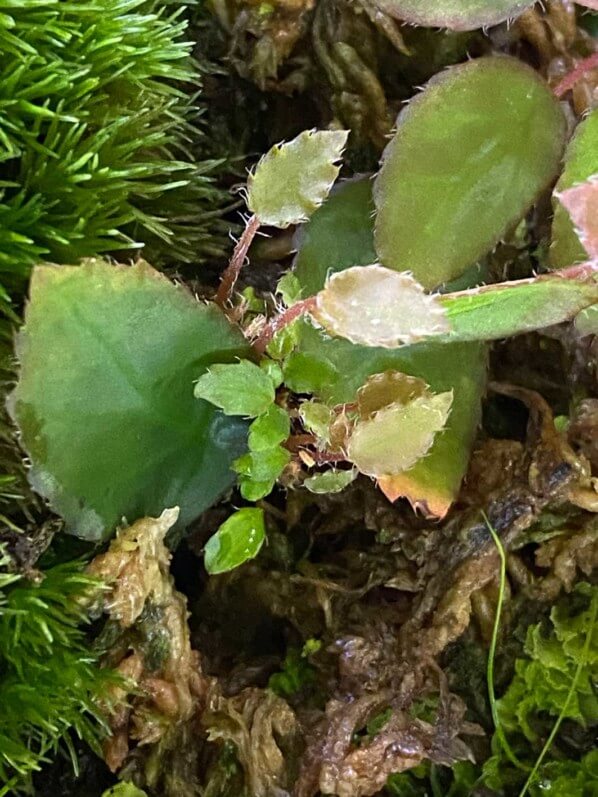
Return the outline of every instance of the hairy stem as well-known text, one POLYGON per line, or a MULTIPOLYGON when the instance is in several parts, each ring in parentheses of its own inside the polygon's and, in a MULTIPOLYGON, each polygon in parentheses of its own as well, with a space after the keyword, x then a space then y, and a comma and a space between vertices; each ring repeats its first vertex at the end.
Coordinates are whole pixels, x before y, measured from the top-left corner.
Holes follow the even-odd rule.
POLYGON ((315 307, 316 301, 316 297, 311 297, 297 302, 278 315, 271 319, 262 331, 253 344, 255 349, 259 354, 263 354, 268 345, 276 333, 283 329, 299 317, 309 312, 315 307))
POLYGON ((244 230, 236 245, 230 261, 222 276, 215 300, 219 306, 224 308, 226 304, 230 301, 237 281, 246 259, 248 250, 259 228, 260 224, 257 216, 253 215, 248 221, 244 230))

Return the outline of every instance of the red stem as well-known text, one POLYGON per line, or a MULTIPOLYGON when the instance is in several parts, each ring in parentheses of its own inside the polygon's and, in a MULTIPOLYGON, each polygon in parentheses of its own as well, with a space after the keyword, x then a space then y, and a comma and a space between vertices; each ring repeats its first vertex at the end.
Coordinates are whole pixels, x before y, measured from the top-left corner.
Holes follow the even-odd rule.
POLYGON ((579 62, 557 85, 553 90, 553 92, 557 98, 561 97, 575 86, 575 85, 585 74, 593 69, 598 68, 598 52, 579 62))
POLYGON ((240 273, 245 263, 247 252, 260 225, 257 216, 253 215, 249 220, 239 240, 236 245, 229 264, 222 275, 220 283, 215 299, 216 303, 223 308, 231 298, 240 273))
POLYGON ((316 305, 316 297, 311 297, 297 302, 278 315, 271 319, 266 325, 253 344, 254 348, 259 354, 263 354, 268 345, 271 341, 275 334, 298 318, 314 309, 316 305))
POLYGON ((343 454, 324 451, 311 451, 310 449, 309 454, 317 464, 327 464, 347 461, 347 457, 343 454))

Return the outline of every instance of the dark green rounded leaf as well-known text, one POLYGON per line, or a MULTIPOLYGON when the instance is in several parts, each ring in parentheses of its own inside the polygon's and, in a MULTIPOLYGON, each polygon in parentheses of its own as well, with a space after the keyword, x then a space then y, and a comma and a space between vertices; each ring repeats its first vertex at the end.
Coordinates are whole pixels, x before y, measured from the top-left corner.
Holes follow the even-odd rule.
POLYGON ((364 266, 377 261, 371 232, 374 209, 371 180, 361 178, 343 182, 334 188, 328 200, 314 214, 308 224, 299 228, 294 240, 298 250, 294 265, 295 273, 303 289, 303 296, 310 296, 322 289, 329 275, 353 266, 364 266))
POLYGON ((17 351, 21 366, 20 379, 11 399, 12 412, 21 430, 22 442, 32 461, 31 480, 35 488, 50 501, 53 508, 65 518, 69 531, 93 541, 108 535, 124 516, 130 523, 141 517, 159 515, 165 507, 180 506, 180 525, 187 525, 235 481, 230 463, 243 451, 246 439, 246 424, 226 417, 209 404, 194 398, 193 383, 213 362, 226 362, 246 353, 244 339, 215 306, 198 303, 184 288, 175 286, 144 263, 133 267, 113 266, 101 261, 92 261, 80 267, 39 266, 34 272, 24 326, 18 338, 17 351))
POLYGON ((423 286, 430 289, 455 278, 485 254, 523 217, 538 195, 548 185, 558 170, 565 136, 565 116, 549 89, 535 71, 518 61, 507 57, 486 57, 454 67, 434 77, 398 117, 396 133, 384 153, 381 171, 375 181, 374 196, 377 212, 375 242, 381 264, 397 270, 410 270, 423 286))
POLYGON ((208 541, 205 547, 204 558, 205 566, 208 573, 215 574, 227 572, 237 567, 258 554, 265 540, 265 526, 263 510, 258 508, 243 508, 232 515, 220 526, 218 530, 208 541))
POLYGON ((376 5, 385 12, 406 22, 428 27, 440 27, 455 30, 469 30, 494 25, 516 16, 534 4, 535 0, 376 0, 376 5))

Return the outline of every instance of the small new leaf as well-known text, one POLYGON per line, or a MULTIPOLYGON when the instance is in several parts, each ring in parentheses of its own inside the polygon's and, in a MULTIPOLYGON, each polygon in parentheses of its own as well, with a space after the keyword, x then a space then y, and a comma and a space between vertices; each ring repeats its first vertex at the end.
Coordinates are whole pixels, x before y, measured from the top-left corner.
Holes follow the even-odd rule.
POLYGON ((362 473, 375 477, 396 475, 410 468, 430 450, 436 433, 443 429, 448 418, 453 398, 452 391, 434 395, 423 395, 406 404, 398 402, 379 411, 373 418, 357 423, 349 440, 347 452, 348 457, 362 473))
POLYGON ((557 198, 569 213, 577 234, 588 255, 592 261, 598 260, 598 173, 584 182, 555 194, 557 198))
POLYGON ((239 475, 239 485, 242 496, 247 500, 254 501, 261 499, 271 492, 276 482, 291 458, 289 451, 281 446, 276 445, 269 448, 249 452, 235 461, 233 468, 239 475))
POLYGON ((407 272, 397 272, 379 265, 353 267, 332 275, 324 289, 318 293, 315 308, 311 314, 331 334, 343 337, 356 344, 394 348, 404 344, 414 343, 424 338, 448 332, 450 328, 438 296, 425 294, 421 285, 407 272))
POLYGON ((330 431, 330 427, 333 417, 332 411, 327 405, 313 400, 304 402, 300 407, 299 413, 305 429, 326 443, 329 441, 330 431))
POLYGON ((265 540, 265 526, 263 509, 255 508, 243 508, 232 515, 224 522, 206 544, 204 554, 204 561, 207 572, 212 575, 227 572, 237 567, 258 554, 265 540))
POLYGON ((266 412, 274 402, 275 388, 271 375, 263 369, 248 360, 241 360, 233 364, 216 364, 197 380, 194 391, 196 398, 201 398, 217 406, 227 415, 236 415, 248 417, 256 417, 266 412))
POLYGON ((274 403, 265 413, 254 420, 249 428, 249 446, 251 451, 263 451, 277 446, 286 440, 290 431, 290 421, 288 413, 282 408, 274 403))
POLYGON ((358 474, 357 470, 354 468, 349 470, 330 470, 320 473, 315 474, 304 481, 304 486, 311 492, 315 494, 332 494, 340 492, 356 479, 358 474))
POLYGON ((303 132, 290 142, 276 145, 261 159, 248 181, 248 207, 257 217, 261 224, 283 228, 306 221, 310 216, 325 200, 339 172, 337 163, 340 159, 348 137, 348 131, 312 131, 303 132))
POLYGON ((276 294, 280 296, 284 304, 288 307, 301 299, 302 287, 296 275, 291 271, 287 271, 279 280, 276 287, 276 294))

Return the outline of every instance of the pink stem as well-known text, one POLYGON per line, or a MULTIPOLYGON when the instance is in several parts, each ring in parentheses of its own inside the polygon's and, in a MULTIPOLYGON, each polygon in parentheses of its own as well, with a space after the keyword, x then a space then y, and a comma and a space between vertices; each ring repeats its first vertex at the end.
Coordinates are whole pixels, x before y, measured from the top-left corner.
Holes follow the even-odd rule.
POLYGON ((223 308, 231 298, 240 273, 245 263, 247 252, 260 225, 258 218, 254 215, 249 220, 235 248, 229 264, 222 275, 220 283, 215 299, 216 303, 223 308))
POLYGON ((598 52, 579 62, 557 85, 553 90, 553 92, 557 98, 561 97, 567 92, 572 89, 575 85, 585 74, 593 69, 598 68, 598 52))
POLYGON ((254 348, 259 354, 263 354, 274 335, 298 318, 314 309, 316 305, 316 297, 311 297, 297 302, 283 312, 271 319, 262 331, 253 344, 254 348))

